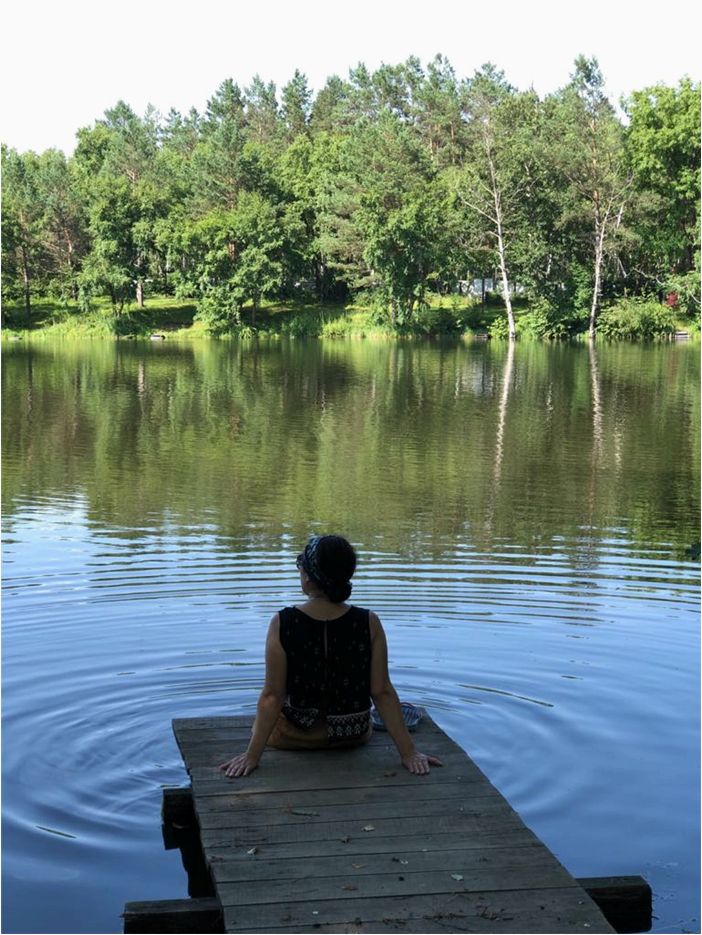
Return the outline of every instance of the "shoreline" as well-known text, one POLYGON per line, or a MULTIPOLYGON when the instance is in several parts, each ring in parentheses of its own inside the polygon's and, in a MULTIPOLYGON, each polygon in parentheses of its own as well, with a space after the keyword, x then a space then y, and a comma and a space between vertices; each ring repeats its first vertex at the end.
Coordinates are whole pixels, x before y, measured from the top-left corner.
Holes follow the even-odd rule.
MULTIPOLYGON (((371 339, 386 341, 410 340, 502 341, 508 339, 502 304, 492 300, 485 304, 468 302, 458 296, 434 297, 419 319, 400 327, 378 323, 373 309, 351 303, 271 302, 254 311, 249 307, 241 311, 241 321, 228 330, 214 333, 196 318, 197 307, 195 303, 157 295, 149 298, 143 308, 132 305, 117 313, 105 300, 86 312, 51 300, 37 300, 28 323, 25 311, 14 304, 4 308, 0 338, 4 343, 40 339, 72 339, 128 341, 159 340, 197 341, 204 340, 239 340, 296 338, 371 339)), ((666 314, 665 306, 649 301, 637 321, 629 307, 627 320, 618 302, 602 309, 601 318, 606 325, 596 336, 600 341, 623 340, 635 343, 657 341, 700 340, 699 323, 680 315, 666 314), (645 321, 646 316, 664 315, 662 322, 645 321), (618 317, 613 329, 609 320, 618 317)), ((536 309, 525 303, 516 310, 517 340, 545 342, 580 342, 589 340, 582 316, 562 317, 558 328, 548 328, 536 309)))

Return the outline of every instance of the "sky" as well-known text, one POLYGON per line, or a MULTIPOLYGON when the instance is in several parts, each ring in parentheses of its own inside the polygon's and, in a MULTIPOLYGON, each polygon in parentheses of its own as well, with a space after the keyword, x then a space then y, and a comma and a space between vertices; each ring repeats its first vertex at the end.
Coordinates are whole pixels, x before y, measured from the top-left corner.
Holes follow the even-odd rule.
POLYGON ((299 68, 317 92, 332 73, 344 77, 360 61, 372 69, 417 55, 425 66, 439 52, 449 59, 459 78, 468 77, 485 62, 492 61, 519 90, 533 87, 542 96, 567 84, 577 54, 597 57, 613 104, 632 91, 660 82, 674 86, 684 75, 700 81, 700 13, 692 0, 589 0, 578 2, 543 0, 403 0, 267 0, 187 0, 120 0, 119 4, 82 0, 25 0, 4 5, 0 62, 0 140, 21 151, 57 148, 73 152, 77 128, 89 126, 121 98, 142 115, 150 103, 160 111, 202 109, 224 79, 231 78, 244 88, 256 73, 281 88, 299 68))

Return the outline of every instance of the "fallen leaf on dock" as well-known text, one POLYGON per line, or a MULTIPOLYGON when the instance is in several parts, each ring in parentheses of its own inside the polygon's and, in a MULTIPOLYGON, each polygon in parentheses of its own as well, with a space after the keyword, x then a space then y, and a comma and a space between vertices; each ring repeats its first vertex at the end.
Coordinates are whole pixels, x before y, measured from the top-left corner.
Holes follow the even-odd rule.
POLYGON ((365 832, 375 831, 375 826, 371 824, 367 824, 369 825, 364 826, 362 830, 365 832))
POLYGON ((287 810, 290 814, 311 817, 319 817, 319 813, 315 811, 308 811, 300 809, 289 808, 287 810))
POLYGON ((364 867, 366 865, 364 864, 353 863, 352 866, 353 869, 360 869, 364 867))
POLYGON ((358 889, 359 888, 355 885, 350 884, 346 884, 342 886, 342 889, 346 891, 354 891, 358 889))
POLYGON ((350 836, 346 835, 339 840, 343 843, 349 843, 351 840, 350 836))
POLYGON ((452 874, 451 873, 451 878, 455 880, 456 881, 461 881, 465 878, 461 875, 456 873, 452 874))
POLYGON ((258 848, 254 846, 250 849, 247 852, 248 855, 254 855, 258 852, 258 848))

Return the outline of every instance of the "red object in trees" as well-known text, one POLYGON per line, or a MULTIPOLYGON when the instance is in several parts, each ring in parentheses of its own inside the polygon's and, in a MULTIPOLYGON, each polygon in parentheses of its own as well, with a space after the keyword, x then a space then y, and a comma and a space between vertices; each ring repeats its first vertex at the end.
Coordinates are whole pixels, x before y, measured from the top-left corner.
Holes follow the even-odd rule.
POLYGON ((666 302, 667 306, 672 308, 677 307, 679 298, 677 292, 670 292, 666 297, 666 302))

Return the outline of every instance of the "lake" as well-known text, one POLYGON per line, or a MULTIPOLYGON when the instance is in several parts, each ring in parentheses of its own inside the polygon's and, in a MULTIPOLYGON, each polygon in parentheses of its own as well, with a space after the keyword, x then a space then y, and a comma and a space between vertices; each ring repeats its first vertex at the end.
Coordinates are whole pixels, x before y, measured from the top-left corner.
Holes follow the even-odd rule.
POLYGON ((642 345, 356 341, 35 342, 6 345, 3 354, 3 933, 121 933, 123 902, 188 896, 179 852, 163 849, 160 828, 161 787, 187 782, 170 726, 172 718, 253 712, 263 676, 263 642, 270 614, 300 598, 294 559, 312 532, 346 534, 360 553, 352 600, 377 610, 388 633, 391 673, 401 698, 420 704, 475 760, 530 826, 576 877, 642 873, 654 888, 654 932, 699 932, 699 564, 685 552, 699 537, 700 347, 683 344, 642 345))

